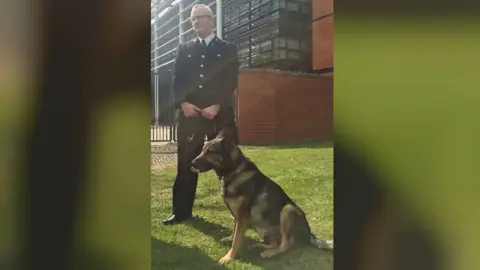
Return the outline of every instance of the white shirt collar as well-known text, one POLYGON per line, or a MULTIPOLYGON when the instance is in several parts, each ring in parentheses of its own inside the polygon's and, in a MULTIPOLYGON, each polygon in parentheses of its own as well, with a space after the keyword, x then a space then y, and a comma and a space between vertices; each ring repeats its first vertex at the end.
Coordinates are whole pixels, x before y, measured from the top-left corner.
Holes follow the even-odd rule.
MULTIPOLYGON (((212 33, 204 39, 206 43, 207 47, 210 42, 215 37, 214 33, 212 33)), ((198 37, 198 38, 201 44, 202 41, 202 38, 198 37)))

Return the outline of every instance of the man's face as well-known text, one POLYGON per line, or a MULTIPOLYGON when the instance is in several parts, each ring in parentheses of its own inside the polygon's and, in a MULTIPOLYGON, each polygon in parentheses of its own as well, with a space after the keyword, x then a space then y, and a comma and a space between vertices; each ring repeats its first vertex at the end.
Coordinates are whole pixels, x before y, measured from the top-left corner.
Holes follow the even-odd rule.
POLYGON ((214 24, 214 18, 210 17, 208 14, 206 9, 202 7, 198 7, 194 9, 193 8, 191 15, 191 20, 193 27, 195 31, 199 36, 203 36, 208 35, 213 32, 214 24))

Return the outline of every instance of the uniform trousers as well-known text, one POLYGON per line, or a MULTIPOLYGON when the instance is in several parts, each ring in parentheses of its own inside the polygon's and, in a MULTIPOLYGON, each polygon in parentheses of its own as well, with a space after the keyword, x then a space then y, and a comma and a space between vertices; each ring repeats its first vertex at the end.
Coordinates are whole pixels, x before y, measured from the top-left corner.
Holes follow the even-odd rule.
POLYGON ((178 119, 177 134, 178 149, 177 168, 177 173, 173 187, 173 197, 172 201, 173 207, 173 213, 177 218, 184 219, 191 217, 196 193, 198 178, 198 173, 191 172, 191 163, 195 157, 200 154, 204 144, 205 136, 210 140, 216 137, 223 127, 234 128, 236 136, 235 141, 238 145, 238 137, 237 130, 232 109, 222 114, 219 113, 213 120, 209 120, 201 116, 186 117, 181 111, 178 119))

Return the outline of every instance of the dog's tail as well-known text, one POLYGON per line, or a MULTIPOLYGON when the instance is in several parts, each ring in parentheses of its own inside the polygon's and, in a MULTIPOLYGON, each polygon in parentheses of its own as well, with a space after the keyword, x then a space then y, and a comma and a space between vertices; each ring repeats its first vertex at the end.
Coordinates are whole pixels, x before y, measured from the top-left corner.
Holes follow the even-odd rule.
POLYGON ((321 249, 332 250, 333 250, 333 240, 323 240, 318 238, 313 234, 311 234, 310 239, 310 243, 315 246, 321 249))

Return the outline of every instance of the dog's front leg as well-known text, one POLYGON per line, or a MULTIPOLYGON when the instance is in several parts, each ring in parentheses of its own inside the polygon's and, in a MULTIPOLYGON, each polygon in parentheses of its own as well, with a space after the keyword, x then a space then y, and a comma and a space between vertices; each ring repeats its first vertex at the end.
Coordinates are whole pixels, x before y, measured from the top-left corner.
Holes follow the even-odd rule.
POLYGON ((247 226, 247 220, 244 216, 240 216, 240 217, 236 219, 234 231, 233 236, 232 246, 228 253, 218 261, 220 262, 218 263, 223 264, 233 260, 243 243, 246 230, 247 226))
POLYGON ((234 217, 233 227, 233 231, 231 235, 223 238, 220 241, 221 243, 233 241, 232 240, 235 233, 236 222, 236 218, 234 217))

